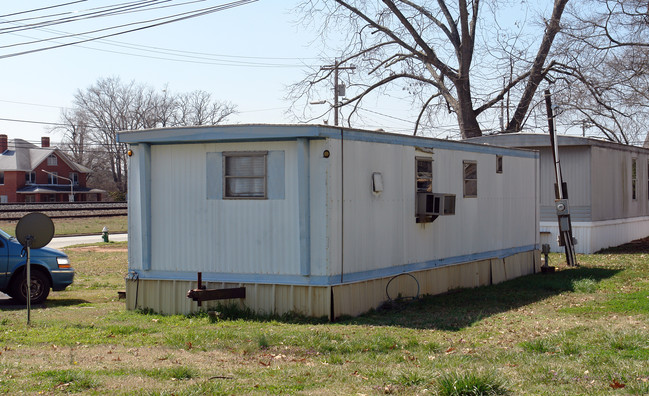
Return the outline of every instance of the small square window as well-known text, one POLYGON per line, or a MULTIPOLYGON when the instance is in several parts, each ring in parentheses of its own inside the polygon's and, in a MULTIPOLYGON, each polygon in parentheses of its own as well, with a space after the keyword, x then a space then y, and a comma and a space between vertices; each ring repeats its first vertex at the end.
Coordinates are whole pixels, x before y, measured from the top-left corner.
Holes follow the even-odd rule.
POLYGON ((428 158, 418 157, 416 160, 416 192, 425 192, 432 193, 432 158, 428 158))
POLYGON ((232 152, 223 154, 224 168, 224 198, 251 199, 264 199, 268 196, 266 190, 267 152, 232 152))
POLYGON ((35 184, 36 182, 36 172, 30 171, 32 172, 25 172, 25 178, 26 184, 35 184))
POLYGON ((464 198, 473 198, 477 197, 477 161, 463 161, 464 193, 464 198))
POLYGON ((497 155, 496 158, 496 173, 503 173, 503 156, 501 155, 497 155))

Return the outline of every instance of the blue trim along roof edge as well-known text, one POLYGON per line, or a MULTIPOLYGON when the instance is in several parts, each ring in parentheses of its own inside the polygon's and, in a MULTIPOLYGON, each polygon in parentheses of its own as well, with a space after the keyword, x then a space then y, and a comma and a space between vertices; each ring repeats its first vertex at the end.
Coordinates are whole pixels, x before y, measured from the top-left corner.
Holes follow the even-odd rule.
POLYGON ((119 143, 139 144, 137 143, 164 144, 221 142, 272 141, 294 140, 299 138, 314 139, 341 139, 341 129, 345 140, 349 140, 400 145, 427 148, 434 148, 491 154, 502 154, 519 157, 532 158, 538 158, 538 152, 523 149, 493 146, 475 142, 447 140, 357 129, 318 125, 240 124, 242 125, 226 125, 167 128, 119 132, 117 139, 119 143))

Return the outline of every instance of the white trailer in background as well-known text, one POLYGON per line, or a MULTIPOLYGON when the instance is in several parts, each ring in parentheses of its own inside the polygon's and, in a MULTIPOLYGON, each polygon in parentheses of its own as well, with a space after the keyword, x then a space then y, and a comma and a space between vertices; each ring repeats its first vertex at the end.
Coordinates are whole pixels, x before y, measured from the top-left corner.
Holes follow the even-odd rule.
POLYGON ((227 126, 193 127, 121 132, 118 141, 129 144, 129 275, 126 282, 128 309, 145 308, 167 314, 188 313, 215 306, 219 301, 205 301, 201 307, 186 297, 188 289, 195 289, 198 271, 207 288, 245 287, 245 297, 233 301, 259 312, 278 313, 295 312, 312 316, 356 315, 376 307, 390 297, 443 293, 453 289, 492 284, 537 271, 540 266, 538 183, 538 152, 327 126, 297 125, 233 125, 227 126))
MULTIPOLYGON (((640 147, 624 145, 599 139, 570 136, 559 136, 558 141, 563 177, 567 185, 573 234, 577 240, 575 252, 587 254, 649 236, 649 149, 640 147)), ((552 251, 563 252, 556 242, 559 229, 554 201, 555 197, 554 166, 549 134, 513 133, 479 137, 467 140, 469 142, 537 150, 540 154, 540 222, 541 244, 550 244, 552 251)))

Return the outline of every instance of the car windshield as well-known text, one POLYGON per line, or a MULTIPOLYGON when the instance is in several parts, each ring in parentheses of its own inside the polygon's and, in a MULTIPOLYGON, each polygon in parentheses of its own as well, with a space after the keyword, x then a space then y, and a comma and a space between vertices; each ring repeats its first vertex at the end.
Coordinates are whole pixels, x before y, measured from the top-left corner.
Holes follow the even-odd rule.
POLYGON ((0 230, 0 236, 4 237, 4 238, 8 239, 12 238, 12 236, 8 234, 1 229, 0 230))

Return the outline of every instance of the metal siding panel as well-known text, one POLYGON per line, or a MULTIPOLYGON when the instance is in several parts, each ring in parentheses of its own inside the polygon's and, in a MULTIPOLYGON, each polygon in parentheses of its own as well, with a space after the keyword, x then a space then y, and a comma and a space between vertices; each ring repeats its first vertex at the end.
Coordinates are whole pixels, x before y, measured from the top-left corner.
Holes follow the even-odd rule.
MULTIPOLYGON (((345 180, 344 201, 345 273, 363 271, 387 267, 404 263, 403 240, 403 221, 404 189, 401 174, 404 147, 379 143, 345 142, 345 180), (371 176, 373 172, 379 172, 383 174, 384 190, 380 193, 373 193, 371 176)), ((414 180, 414 159, 412 179, 414 180)))
POLYGON ((597 147, 593 149, 593 173, 598 176, 593 178, 593 220, 597 221, 638 217, 649 215, 649 207, 647 167, 648 156, 644 154, 628 151, 597 147), (637 199, 632 201, 631 188, 631 158, 637 158, 637 199))
POLYGON ((156 271, 191 271, 263 274, 299 274, 299 243, 297 206, 295 142, 291 143, 194 144, 153 146, 152 182, 152 216, 154 263, 156 271), (206 200, 207 152, 269 150, 286 150, 286 155, 286 200, 206 200))
POLYGON ((310 268, 311 274, 317 276, 324 276, 329 275, 330 261, 329 236, 328 232, 329 228, 329 216, 327 212, 328 192, 330 165, 334 162, 331 158, 325 158, 323 155, 324 150, 333 151, 329 143, 330 140, 310 141, 310 178, 310 189, 309 193, 310 199, 310 249, 311 253, 310 258, 311 263, 310 268))
MULTIPOLYGON (((415 156, 426 154, 409 147, 374 143, 345 141, 344 207, 344 273, 352 273, 472 254, 520 246, 536 245, 538 238, 536 159, 504 156, 504 174, 497 174, 495 167, 496 155, 436 149, 433 155, 433 188, 435 192, 456 194, 456 215, 440 216, 433 223, 417 224, 414 215, 415 185, 414 174, 415 156), (462 198, 463 175, 462 160, 478 160, 478 198, 462 198), (382 172, 384 181, 384 191, 380 194, 373 194, 371 188, 371 172, 382 172)), ((340 216, 340 199, 333 198, 331 208, 335 216, 340 216)), ((338 234, 332 233, 329 238, 341 238, 338 234)), ((339 221, 332 224, 339 227, 339 221)))

